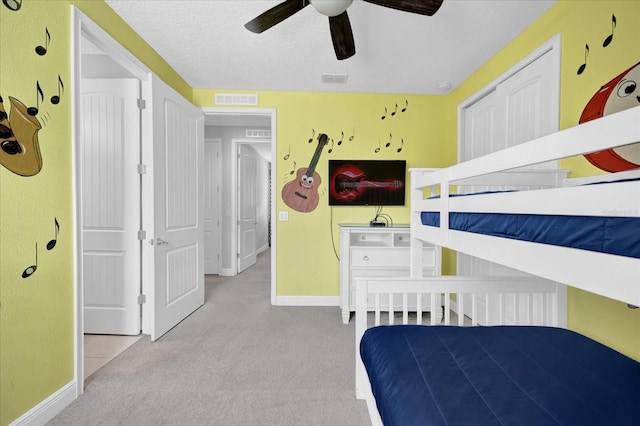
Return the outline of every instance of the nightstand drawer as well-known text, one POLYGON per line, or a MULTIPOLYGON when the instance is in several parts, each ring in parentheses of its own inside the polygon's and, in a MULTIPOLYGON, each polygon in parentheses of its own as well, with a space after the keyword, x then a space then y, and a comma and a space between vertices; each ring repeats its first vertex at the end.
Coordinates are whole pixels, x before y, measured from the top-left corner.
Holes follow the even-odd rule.
MULTIPOLYGON (((382 267, 386 266, 403 267, 409 267, 410 263, 410 252, 409 248, 394 248, 393 250, 385 249, 359 248, 351 248, 351 267, 358 267, 364 266, 375 267, 382 267)), ((435 268, 436 258, 435 248, 428 247, 423 249, 422 260, 423 264, 423 268, 435 268)))
POLYGON ((366 266, 375 267, 391 266, 400 267, 409 267, 409 249, 393 249, 395 250, 382 249, 378 250, 369 248, 352 248, 351 253, 351 266, 354 267, 366 266))

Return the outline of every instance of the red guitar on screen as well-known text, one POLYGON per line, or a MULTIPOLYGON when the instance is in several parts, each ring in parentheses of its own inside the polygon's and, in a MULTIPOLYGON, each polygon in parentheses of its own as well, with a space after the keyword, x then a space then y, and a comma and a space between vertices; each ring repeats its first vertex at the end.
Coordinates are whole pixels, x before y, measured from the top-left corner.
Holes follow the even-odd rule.
POLYGON ((331 177, 330 191, 333 198, 344 202, 356 200, 360 198, 365 194, 367 190, 372 188, 377 189, 398 190, 402 188, 403 184, 400 180, 394 179, 379 181, 381 180, 371 181, 362 170, 352 165, 347 164, 338 168, 331 177))
POLYGON ((321 177, 315 170, 318 161, 322 152, 323 147, 327 144, 328 138, 327 134, 319 134, 318 139, 318 144, 308 168, 302 168, 298 169, 295 180, 288 183, 283 187, 281 195, 285 204, 295 210, 304 213, 314 211, 319 202, 319 197, 317 189, 321 182, 321 177))

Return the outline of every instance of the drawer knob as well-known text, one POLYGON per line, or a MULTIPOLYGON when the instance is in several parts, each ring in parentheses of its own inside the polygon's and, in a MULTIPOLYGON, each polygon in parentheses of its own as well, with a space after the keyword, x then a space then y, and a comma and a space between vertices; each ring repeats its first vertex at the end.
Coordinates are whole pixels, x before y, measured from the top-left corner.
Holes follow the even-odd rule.
POLYGON ((366 254, 364 257, 363 255, 363 260, 366 261, 370 260, 369 259, 369 258, 366 254))

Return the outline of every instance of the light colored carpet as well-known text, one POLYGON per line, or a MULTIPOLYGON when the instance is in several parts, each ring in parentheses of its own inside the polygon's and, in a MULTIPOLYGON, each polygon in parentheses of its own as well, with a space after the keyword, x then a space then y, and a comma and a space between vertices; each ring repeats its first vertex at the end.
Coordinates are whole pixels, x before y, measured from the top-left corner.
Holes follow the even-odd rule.
POLYGON ((85 393, 48 424, 53 425, 365 425, 370 425, 365 402, 356 400, 354 390, 354 320, 348 325, 342 325, 338 307, 278 307, 270 305, 270 252, 259 255, 257 265, 235 277, 206 276, 206 303, 155 343, 144 337, 85 381, 85 393))

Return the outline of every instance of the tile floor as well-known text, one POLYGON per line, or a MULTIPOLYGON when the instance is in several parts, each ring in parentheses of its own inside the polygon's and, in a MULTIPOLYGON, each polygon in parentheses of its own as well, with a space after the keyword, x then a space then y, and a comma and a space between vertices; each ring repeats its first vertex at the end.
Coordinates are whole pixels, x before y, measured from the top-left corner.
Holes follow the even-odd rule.
POLYGON ((106 335, 102 335, 84 334, 84 377, 85 379, 109 362, 142 337, 142 335, 134 336, 106 335))

